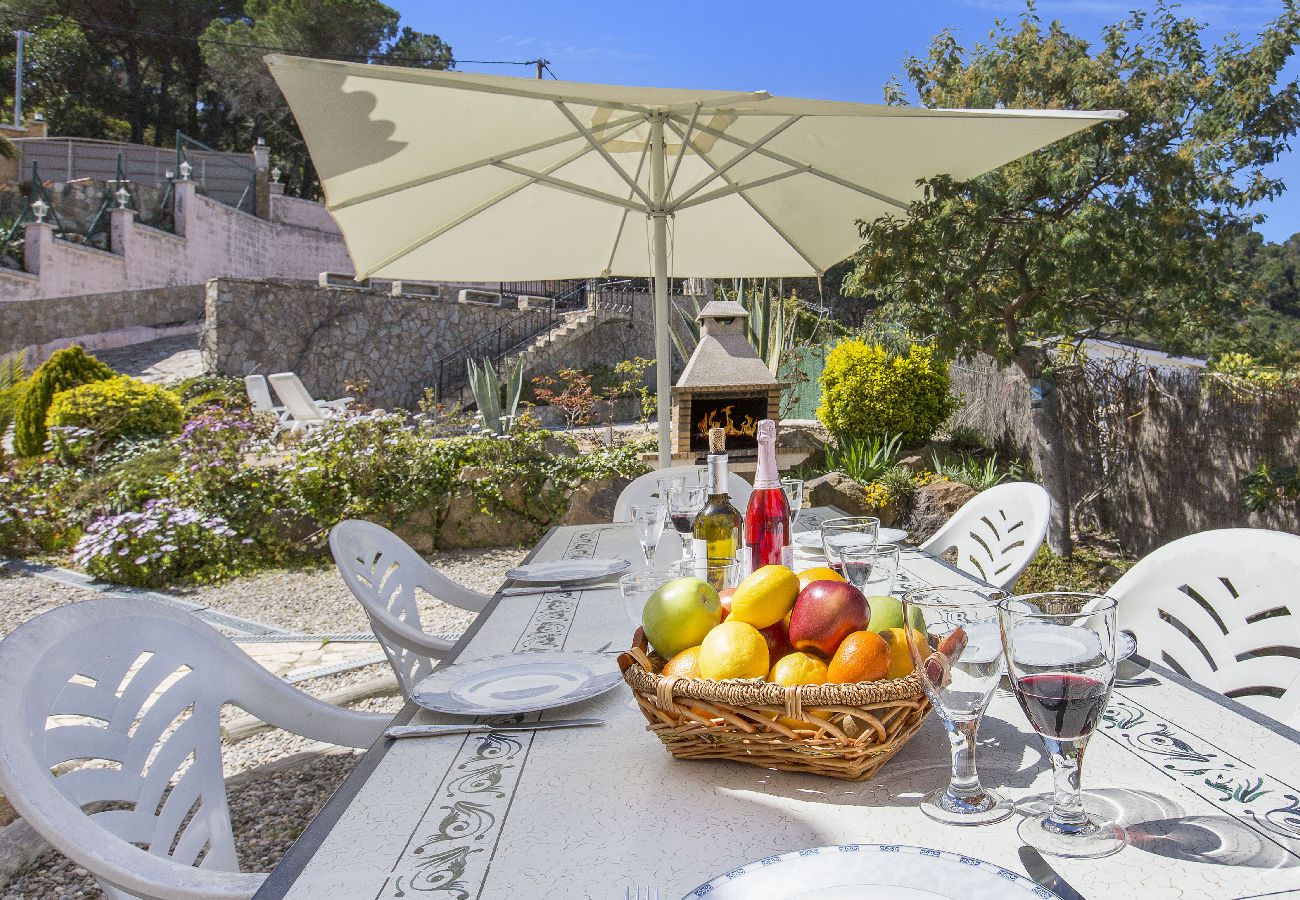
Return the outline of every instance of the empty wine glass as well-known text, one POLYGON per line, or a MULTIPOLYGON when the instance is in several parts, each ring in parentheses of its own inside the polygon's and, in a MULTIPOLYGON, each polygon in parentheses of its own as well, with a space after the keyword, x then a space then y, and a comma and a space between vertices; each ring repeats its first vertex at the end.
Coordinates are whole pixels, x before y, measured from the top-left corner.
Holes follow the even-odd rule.
POLYGON ((707 490, 702 487, 679 486, 671 489, 668 498, 668 514, 672 524, 683 543, 683 558, 693 557, 693 527, 695 518, 705 505, 707 498, 707 490))
POLYGON ((793 534, 795 527, 803 506, 804 496, 804 481, 793 477, 782 477, 779 482, 786 496, 790 510, 790 529, 793 534))
POLYGON ((720 557, 709 557, 705 559, 695 557, 678 562, 679 575, 696 577, 708 582, 718 591, 728 588, 735 588, 740 582, 740 563, 733 559, 720 557))
POLYGON ((645 603, 654 592, 665 583, 681 576, 675 566, 670 568, 649 568, 644 571, 621 576, 619 580, 620 590, 626 613, 634 628, 642 626, 642 616, 645 603))
POLYGON ((843 566, 843 576, 866 596, 887 596, 892 594, 894 581, 899 569, 900 559, 900 547, 894 543, 874 544, 864 542, 845 545, 838 549, 843 566))
POLYGON ((656 479, 657 488, 654 497, 660 502, 666 504, 672 491, 677 488, 684 487, 686 482, 685 476, 664 476, 656 479))
POLYGON ((919 807, 927 816, 943 823, 959 825, 981 825, 1002 821, 1012 814, 1013 806, 996 793, 981 786, 975 760, 977 728, 1002 674, 1002 644, 998 627, 998 601, 1007 596, 999 590, 968 587, 926 587, 907 592, 903 599, 904 622, 909 626, 909 649, 924 690, 943 723, 951 744, 952 764, 949 785, 926 796, 919 807))
POLYGON ((1089 813, 1083 805, 1080 784, 1085 746, 1108 701, 1116 673, 1116 600, 1088 593, 1051 592, 1006 598, 998 604, 1004 654, 1017 700, 1048 751, 1052 762, 1054 787, 1050 811, 1024 819, 1017 828, 1020 838, 1043 854, 1073 858, 1099 858, 1119 851, 1127 840, 1123 829, 1116 823, 1089 813))
POLYGON ((648 566, 653 565, 655 550, 664 528, 666 516, 666 506, 660 503, 641 505, 634 505, 629 508, 629 518, 634 527, 648 566))
POLYGON ((844 574, 842 561, 839 552, 839 548, 852 544, 868 544, 872 545, 877 544, 880 524, 879 519, 874 517, 839 517, 824 521, 820 527, 823 550, 828 566, 840 574, 844 574))

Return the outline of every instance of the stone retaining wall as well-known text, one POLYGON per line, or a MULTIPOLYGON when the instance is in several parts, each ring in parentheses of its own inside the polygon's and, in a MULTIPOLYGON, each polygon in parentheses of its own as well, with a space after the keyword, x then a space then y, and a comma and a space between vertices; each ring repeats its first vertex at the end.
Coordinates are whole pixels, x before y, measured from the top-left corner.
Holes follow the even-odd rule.
POLYGON ((56 341, 117 331, 138 326, 155 327, 198 321, 203 318, 205 290, 202 284, 6 302, 0 303, 0 355, 30 346, 50 344, 56 341))
POLYGON ((369 381, 366 401, 376 406, 415 409, 426 388, 433 383, 438 359, 519 315, 520 310, 411 297, 395 297, 378 291, 325 289, 298 281, 218 278, 208 282, 203 350, 206 367, 222 374, 240 376, 254 373, 297 372, 310 392, 319 398, 344 396, 348 382, 369 381))

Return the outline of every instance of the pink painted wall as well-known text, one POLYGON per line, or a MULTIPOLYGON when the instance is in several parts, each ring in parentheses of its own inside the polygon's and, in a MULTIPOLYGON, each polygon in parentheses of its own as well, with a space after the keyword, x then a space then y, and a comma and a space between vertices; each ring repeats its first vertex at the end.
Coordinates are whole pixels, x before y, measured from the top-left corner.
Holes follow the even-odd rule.
POLYGON ((176 235, 138 224, 132 211, 112 212, 112 254, 55 239, 52 227, 33 223, 27 227, 25 266, 36 278, 0 275, 0 301, 45 298, 204 283, 212 277, 316 279, 321 271, 349 273, 353 271, 342 237, 323 205, 272 194, 270 221, 259 219, 196 193, 194 182, 176 182, 176 235))

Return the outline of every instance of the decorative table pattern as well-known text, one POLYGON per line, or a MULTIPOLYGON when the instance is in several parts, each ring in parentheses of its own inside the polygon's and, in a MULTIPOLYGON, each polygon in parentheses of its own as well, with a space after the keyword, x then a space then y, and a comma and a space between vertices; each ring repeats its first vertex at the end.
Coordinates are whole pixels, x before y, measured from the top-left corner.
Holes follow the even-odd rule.
MULTIPOLYGON (((502 733, 380 743, 363 761, 257 894, 261 900, 539 898, 622 898, 628 885, 657 886, 664 900, 676 900, 713 878, 750 862, 814 847, 875 843, 933 847, 979 858, 1022 876, 1014 818, 998 825, 960 830, 931 822, 916 809, 920 797, 947 778, 948 745, 934 717, 875 780, 859 784, 722 763, 674 761, 651 735, 626 689, 618 689, 593 700, 544 712, 542 718, 598 717, 607 725, 574 732, 502 733)), ((1109 805, 1134 836, 1133 845, 1103 861, 1049 860, 1056 871, 1087 897, 1248 898, 1300 892, 1300 735, 1220 698, 1201 694, 1155 667, 1134 687, 1118 688, 1087 754, 1083 780, 1090 804, 1109 805)), ((465 640, 460 658, 556 650, 617 651, 631 641, 616 582, 592 588, 496 599, 465 640)), ((981 728, 979 759, 983 780, 1017 800, 1050 790, 1050 768, 1009 691, 999 689, 981 728)), ((604 525, 555 529, 533 554, 536 561, 640 555, 631 527, 604 525)), ((940 560, 909 550, 902 563, 912 583, 960 583, 971 580, 940 560)), ((397 719, 419 723, 449 720, 408 706, 397 719)), ((811 529, 834 510, 804 510, 798 526, 811 529)))

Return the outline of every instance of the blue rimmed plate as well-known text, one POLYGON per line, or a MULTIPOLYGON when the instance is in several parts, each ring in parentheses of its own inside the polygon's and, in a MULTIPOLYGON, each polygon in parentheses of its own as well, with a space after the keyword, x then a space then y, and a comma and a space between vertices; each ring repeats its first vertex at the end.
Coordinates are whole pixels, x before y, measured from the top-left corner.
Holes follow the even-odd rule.
POLYGON ((684 900, 707 897, 711 900, 856 900, 879 897, 903 900, 1006 900, 1010 898, 1039 898, 1043 900, 1059 900, 1059 896, 1014 871, 975 858, 941 850, 901 844, 858 844, 813 848, 765 858, 716 877, 687 894, 684 900))

